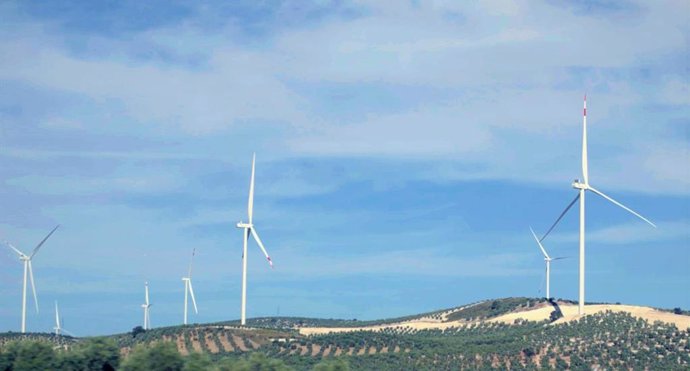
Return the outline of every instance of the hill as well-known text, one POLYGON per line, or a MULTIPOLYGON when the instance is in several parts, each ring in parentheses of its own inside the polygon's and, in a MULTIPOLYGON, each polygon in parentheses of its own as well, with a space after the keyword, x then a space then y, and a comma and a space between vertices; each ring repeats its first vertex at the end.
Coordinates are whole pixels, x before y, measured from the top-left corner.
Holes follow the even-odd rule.
MULTIPOLYGON (((239 327, 236 321, 152 329, 135 335, 128 333, 109 336, 119 345, 122 355, 127 355, 136 344, 150 344, 163 341, 174 343, 181 354, 206 353, 217 359, 222 356, 240 358, 252 353, 260 353, 280 360, 296 369, 309 369, 323 359, 344 359, 355 369, 397 370, 402 369, 495 368, 505 369, 582 367, 672 369, 687 369, 690 365, 690 316, 646 307, 608 304, 593 304, 586 307, 587 316, 576 316, 576 306, 574 302, 526 298, 508 298, 478 302, 468 305, 405 317, 371 321, 280 317, 256 318, 248 321, 248 327, 239 327)), ((69 347, 80 339, 33 334, 31 336, 69 347)), ((0 339, 17 338, 17 334, 4 334, 0 339)))

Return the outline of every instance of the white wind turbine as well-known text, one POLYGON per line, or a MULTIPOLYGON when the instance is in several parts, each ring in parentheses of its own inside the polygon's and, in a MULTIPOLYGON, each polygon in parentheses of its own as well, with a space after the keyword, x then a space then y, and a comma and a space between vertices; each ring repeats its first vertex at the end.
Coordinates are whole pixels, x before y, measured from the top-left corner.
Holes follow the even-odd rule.
POLYGON ((531 232, 539 246, 544 256, 544 260, 546 264, 546 299, 549 300, 550 298, 550 265, 551 261, 565 259, 565 257, 561 257, 551 258, 547 253, 541 242, 531 227, 530 228, 531 232))
POLYGON ((56 325, 54 328, 56 337, 57 336, 59 336, 63 332, 69 335, 74 337, 75 335, 70 332, 66 330, 62 327, 63 324, 62 319, 59 314, 58 303, 59 302, 55 301, 55 313, 56 325))
POLYGON ((588 170, 587 137, 586 94, 584 98, 583 115, 582 163, 582 173, 583 181, 576 179, 572 184, 573 188, 578 189, 578 194, 564 210, 542 238, 538 241, 543 241, 568 211, 575 203, 579 198, 580 204, 580 210, 579 247, 579 297, 578 314, 583 316, 585 301, 585 192, 590 191, 598 195, 629 212, 639 218, 656 228, 653 223, 636 212, 589 185, 588 170))
POLYGON ((57 225, 33 250, 30 256, 23 253, 7 241, 6 245, 18 254, 19 260, 23 262, 24 268, 23 280, 22 303, 22 315, 21 332, 26 333, 26 305, 27 283, 27 272, 31 281, 31 285, 37 314, 39 310, 34 280, 32 266, 32 260, 42 246, 51 235, 58 229, 59 225, 57 225))
POLYGON ((193 250, 192 257, 190 261, 189 269, 187 277, 183 277, 182 280, 185 286, 184 307, 184 322, 185 326, 188 322, 187 320, 188 318, 188 294, 191 294, 191 297, 195 313, 198 314, 197 304, 196 303, 193 289, 191 279, 193 258, 195 254, 195 247, 193 250))
POLYGON ((145 282, 145 303, 141 305, 144 311, 144 322, 143 329, 146 330, 150 329, 151 325, 150 324, 150 317, 149 310, 151 306, 149 299, 149 291, 148 282, 145 282))
POLYGON ((252 160, 252 168, 249 193, 248 208, 248 224, 241 221, 237 224, 237 228, 243 228, 243 246, 242 263, 243 267, 242 278, 242 290, 241 313, 241 325, 246 325, 246 305, 247 261, 247 245, 250 233, 251 234, 266 257, 271 268, 273 268, 273 263, 255 229, 252 223, 253 211, 254 184, 255 164, 255 153, 252 160))

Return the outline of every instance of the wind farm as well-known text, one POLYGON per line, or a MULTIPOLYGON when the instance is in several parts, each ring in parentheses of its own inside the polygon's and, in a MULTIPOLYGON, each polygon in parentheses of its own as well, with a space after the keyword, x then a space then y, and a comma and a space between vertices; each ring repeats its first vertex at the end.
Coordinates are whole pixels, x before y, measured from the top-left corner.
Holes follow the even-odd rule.
MULTIPOLYGON (((573 185, 579 192, 540 238, 531 226, 530 232, 544 260, 545 296, 540 298, 521 297, 498 299, 486 299, 456 307, 404 317, 370 321, 344 320, 329 320, 301 317, 247 317, 247 299, 248 243, 251 235, 273 269, 273 263, 256 231, 253 218, 255 189, 256 153, 252 156, 247 213, 248 222, 241 221, 235 226, 242 230, 241 303, 238 320, 189 324, 189 299, 195 314, 199 315, 192 279, 196 248, 192 249, 186 276, 181 278, 184 286, 183 317, 181 326, 165 326, 153 327, 151 323, 149 281, 144 282, 143 325, 134 328, 131 335, 112 335, 109 339, 111 348, 125 354, 137 350, 136 344, 152 347, 156 341, 171 342, 180 354, 187 355, 195 352, 212 355, 230 355, 260 353, 279 359, 301 360, 293 365, 298 368, 320 361, 328 363, 330 352, 336 360, 340 354, 364 368, 371 368, 378 357, 389 354, 415 353, 406 342, 413 341, 424 343, 434 338, 436 332, 441 331, 447 344, 455 344, 453 339, 473 339, 472 328, 480 328, 482 335, 500 336, 511 342, 516 330, 528 338, 535 349, 544 346, 533 342, 542 337, 551 337, 552 341, 559 342, 544 327, 556 329, 565 326, 587 326, 588 321, 597 321, 605 327, 614 326, 650 332, 643 324, 652 322, 658 325, 655 331, 681 331, 673 341, 686 341, 690 330, 690 314, 677 307, 672 311, 655 308, 608 303, 585 303, 584 298, 584 192, 589 191, 620 207, 650 225, 656 227, 651 221, 590 185, 588 171, 586 97, 583 112, 582 161, 583 181, 576 180, 573 185), (579 235, 577 240, 580 251, 577 302, 553 297, 551 289, 552 262, 565 259, 565 256, 552 257, 543 244, 578 200, 580 201, 579 235), (364 334, 366 342, 373 342, 378 345, 369 349, 343 346, 355 334, 364 334), (299 358, 284 358, 293 354, 299 354, 299 358), (358 358, 364 354, 371 355, 366 360, 358 358), (327 353, 313 349, 329 349, 327 353), (200 341, 202 333, 206 343, 200 341)), ((7 242, 8 247, 18 255, 24 266, 21 331, 26 332, 25 321, 27 276, 31 284, 37 311, 38 305, 31 260, 57 228, 57 226, 27 255, 7 242)), ((55 301, 55 322, 53 336, 44 339, 67 348, 84 346, 81 339, 64 330, 57 301, 55 301)), ((444 360, 448 365, 478 367, 483 363, 444 360)), ((445 359, 446 354, 430 348, 421 352, 445 359)), ((616 357, 596 358, 596 362, 629 362, 616 357)), ((549 358, 548 364, 569 364, 558 356, 549 358)), ((684 366, 686 350, 678 352, 682 357, 672 365, 684 366)), ((392 368, 412 366, 398 359, 392 368)), ((638 362, 651 364, 651 358, 638 358, 638 362)), ((508 357, 505 362, 525 363, 508 357)), ((587 351, 585 346, 576 351, 587 351)))
POLYGON ((47 2, 11 0, 0 5, 0 221, 0 370, 211 370, 675 370, 690 369, 690 188, 689 91, 687 76, 688 5, 677 1, 573 2, 496 0, 469 2, 276 1, 192 2, 47 2))

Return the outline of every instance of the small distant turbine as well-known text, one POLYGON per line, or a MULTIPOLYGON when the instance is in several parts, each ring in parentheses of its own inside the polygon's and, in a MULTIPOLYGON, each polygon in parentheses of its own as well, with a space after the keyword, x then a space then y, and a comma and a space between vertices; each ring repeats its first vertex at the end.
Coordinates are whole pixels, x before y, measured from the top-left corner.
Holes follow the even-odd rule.
POLYGON ((248 224, 241 221, 237 224, 237 228, 243 228, 243 252, 242 257, 243 263, 241 314, 241 325, 246 325, 246 294, 247 272, 247 245, 250 233, 253 237, 266 257, 271 268, 273 268, 273 263, 255 229, 254 225, 252 224, 253 210, 254 186, 255 162, 255 153, 252 160, 252 169, 250 183, 248 206, 248 224))
POLYGON ((145 303, 141 305, 144 311, 144 324, 143 326, 144 330, 148 330, 151 328, 150 321, 150 316, 149 311, 152 304, 150 304, 149 297, 149 291, 148 282, 145 282, 145 303))
POLYGON ((75 335, 68 331, 63 328, 63 323, 62 319, 59 314, 58 303, 59 302, 55 301, 55 312, 56 326, 54 327, 55 333, 56 336, 60 336, 62 332, 63 332, 73 337, 75 337, 75 335))
POLYGON ((183 277, 182 280, 184 283, 185 288, 184 301, 184 324, 186 325, 188 322, 188 294, 191 294, 192 303, 194 308, 195 313, 198 314, 197 304, 196 303, 193 289, 191 279, 193 258, 195 254, 195 248, 193 251, 189 266, 188 275, 187 277, 183 277))
POLYGON ((27 283, 27 272, 31 281, 31 285, 37 314, 39 310, 32 267, 32 260, 42 246, 51 235, 57 230, 60 225, 57 225, 33 250, 30 256, 23 253, 7 241, 5 244, 17 253, 20 261, 22 261, 24 266, 22 299, 22 313, 21 332, 26 333, 26 305, 27 283))
POLYGON ((531 227, 530 226, 530 230, 542 252, 544 256, 544 260, 546 265, 546 299, 549 300, 550 298, 550 265, 551 261, 560 260, 567 258, 565 257, 561 257, 551 258, 547 253, 541 242, 531 227))
POLYGON ((543 241, 556 226, 563 217, 579 198, 580 204, 580 208, 579 249, 579 295, 578 314, 583 316, 585 301, 585 192, 590 191, 600 196, 614 204, 620 207, 654 227, 657 228, 651 221, 629 208, 596 189, 589 184, 588 171, 587 135, 586 96, 585 94, 583 109, 583 128, 582 151, 582 173, 583 181, 576 179, 571 186, 579 191, 577 195, 559 216, 543 237, 538 241, 543 241))

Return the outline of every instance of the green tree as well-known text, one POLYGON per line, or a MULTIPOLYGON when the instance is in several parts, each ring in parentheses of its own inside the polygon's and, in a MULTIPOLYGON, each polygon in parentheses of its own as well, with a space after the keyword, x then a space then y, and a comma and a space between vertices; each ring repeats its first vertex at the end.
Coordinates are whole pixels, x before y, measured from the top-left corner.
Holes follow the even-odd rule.
POLYGON ((7 344, 4 348, 0 348, 0 371, 11 371, 14 363, 16 359, 19 352, 20 344, 19 342, 14 341, 7 344))
POLYGON ((160 342, 148 347, 143 344, 137 345, 134 349, 132 353, 122 364, 121 371, 182 371, 184 364, 184 360, 173 343, 168 343, 160 342))
POLYGON ((133 328, 131 333, 133 338, 135 338, 138 334, 147 332, 144 330, 142 326, 137 326, 133 328))
POLYGON ((55 368, 57 358, 52 346, 44 342, 34 341, 23 341, 20 345, 11 370, 16 371, 50 370, 55 368))
POLYGON ((317 364, 313 369, 315 371, 347 371, 350 369, 349 364, 341 359, 337 359, 335 360, 323 361, 317 364))
POLYGON ((63 371, 80 371, 85 370, 85 364, 82 352, 74 351, 62 351, 57 353, 56 365, 56 369, 63 371))
POLYGON ((185 358, 184 363, 183 371, 203 371, 210 370, 213 365, 211 360, 209 356, 205 354, 201 353, 193 353, 185 358))
POLYGON ((113 371, 118 368, 120 361, 120 356, 119 349, 114 340, 102 338, 89 339, 81 348, 80 351, 84 364, 84 370, 93 371, 113 371))
POLYGON ((267 358, 264 354, 260 353, 252 353, 248 361, 249 365, 249 369, 253 371, 287 371, 291 369, 280 360, 276 359, 271 359, 267 358))

